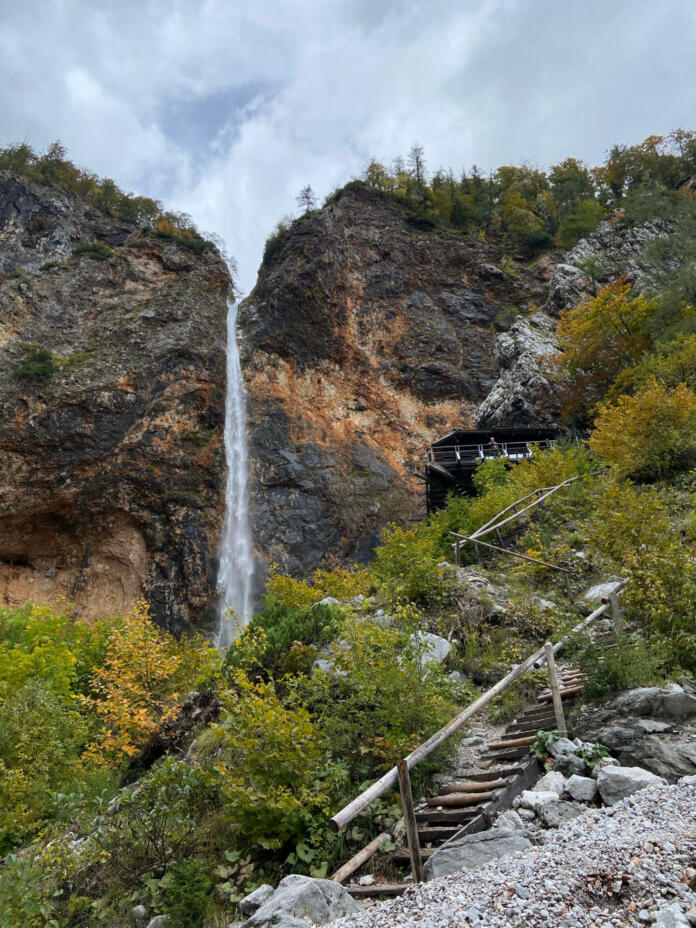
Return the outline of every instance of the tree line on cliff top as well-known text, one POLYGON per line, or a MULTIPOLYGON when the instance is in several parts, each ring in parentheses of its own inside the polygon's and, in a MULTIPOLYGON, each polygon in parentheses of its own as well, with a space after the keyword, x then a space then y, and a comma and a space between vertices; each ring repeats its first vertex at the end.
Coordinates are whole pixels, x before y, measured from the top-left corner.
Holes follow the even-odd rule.
MULTIPOLYGON (((417 228, 428 229, 440 223, 463 232, 504 241, 527 257, 547 247, 569 248, 596 229, 599 222, 621 207, 638 220, 668 207, 667 201, 696 175, 696 131, 677 129, 665 135, 652 135, 637 145, 613 145, 604 163, 594 168, 571 156, 545 170, 528 164, 503 166, 486 174, 475 166, 456 175, 451 169, 429 173, 423 147, 414 144, 406 159, 398 156, 389 166, 372 159, 360 177, 371 189, 409 208, 408 221, 417 228)), ((276 252, 293 219, 284 216, 269 237, 264 255, 266 261, 276 252)), ((305 215, 316 206, 311 187, 305 187, 297 200, 305 215)), ((327 202, 341 195, 341 188, 327 198, 327 202)))
POLYGON ((66 150, 59 141, 52 142, 43 154, 38 154, 25 142, 0 148, 0 171, 22 179, 49 187, 63 194, 77 199, 89 205, 108 217, 129 223, 151 231, 160 238, 171 239, 198 253, 208 244, 187 214, 166 210, 161 202, 152 198, 123 192, 111 178, 101 178, 92 172, 77 167, 67 156, 66 150))

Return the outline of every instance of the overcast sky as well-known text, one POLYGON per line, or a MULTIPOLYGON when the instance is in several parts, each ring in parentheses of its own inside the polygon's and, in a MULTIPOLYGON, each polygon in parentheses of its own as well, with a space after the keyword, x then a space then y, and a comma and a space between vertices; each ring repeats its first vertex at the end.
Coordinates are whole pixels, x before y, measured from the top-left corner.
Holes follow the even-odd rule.
POLYGON ((696 1, 687 0, 207 0, 0 0, 0 144, 26 140, 39 151, 60 138, 75 163, 115 180, 123 189, 161 198, 168 207, 189 212, 202 230, 219 234, 239 265, 239 283, 245 292, 253 286, 265 238, 283 213, 296 212, 295 195, 308 182, 321 197, 360 172, 372 157, 388 163, 417 141, 424 146, 429 167, 490 167, 526 160, 544 167, 571 154, 597 164, 614 142, 632 143, 676 127, 696 128, 696 1))

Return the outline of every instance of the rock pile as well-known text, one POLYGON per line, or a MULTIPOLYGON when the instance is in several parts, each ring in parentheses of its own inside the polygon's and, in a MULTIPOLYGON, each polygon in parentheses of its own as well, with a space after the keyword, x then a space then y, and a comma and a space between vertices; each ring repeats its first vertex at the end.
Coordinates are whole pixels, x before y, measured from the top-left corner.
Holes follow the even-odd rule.
POLYGON ((664 687, 642 687, 621 694, 601 709, 588 708, 574 727, 581 737, 598 741, 607 746, 622 764, 641 766, 672 782, 683 776, 696 774, 696 696, 677 684, 669 684, 664 687))
MULTIPOLYGON (((643 789, 605 809, 584 808, 581 815, 561 829, 545 833, 541 845, 434 882, 411 887, 402 897, 333 923, 335 928, 397 928, 416 925, 420 928, 448 928, 472 926, 486 928, 600 928, 653 924, 658 927, 696 925, 696 785, 696 780, 687 778, 676 785, 657 785, 643 789)), ((619 769, 606 764, 602 769, 619 769)))

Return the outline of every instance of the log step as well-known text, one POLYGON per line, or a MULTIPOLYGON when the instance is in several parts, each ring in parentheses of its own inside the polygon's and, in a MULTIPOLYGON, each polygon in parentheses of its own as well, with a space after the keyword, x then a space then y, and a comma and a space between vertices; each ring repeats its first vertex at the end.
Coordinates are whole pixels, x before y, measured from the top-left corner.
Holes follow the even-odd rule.
POLYGON ((483 781, 474 781, 470 780, 464 781, 457 781, 441 788, 438 795, 443 796, 456 793, 464 793, 468 794, 475 793, 484 793, 488 791, 506 787, 509 782, 509 778, 498 778, 498 779, 483 781))
POLYGON ((511 724, 508 728, 506 733, 503 738, 507 737, 508 734, 512 735, 518 733, 520 737, 526 731, 533 733, 543 729, 545 725, 549 722, 555 721, 555 716, 552 714, 548 714, 538 719, 529 721, 522 720, 511 724))
POLYGON ((496 796, 496 792, 485 792, 467 793, 462 792, 428 798, 426 803, 431 807, 459 807, 479 805, 481 803, 493 800, 496 796))
MULTIPOLYGON (((570 687, 560 690, 561 698, 569 698, 578 694, 583 690, 583 685, 578 685, 576 686, 570 687)), ((548 702, 552 700, 552 694, 550 693, 540 695, 536 700, 540 703, 548 702)))
POLYGON ((533 722, 549 714, 548 706, 541 704, 536 709, 528 710, 515 721, 519 722, 523 721, 528 722, 533 722))
POLYGON ((504 740, 499 742, 493 742, 489 744, 489 750, 503 749, 513 747, 521 746, 530 744, 535 740, 535 736, 527 736, 523 737, 519 737, 508 740, 504 740))
POLYGON ((351 896, 358 897, 390 896, 397 896, 402 894, 412 884, 406 883, 375 883, 369 886, 361 886, 358 884, 351 884, 345 887, 347 891, 351 896))

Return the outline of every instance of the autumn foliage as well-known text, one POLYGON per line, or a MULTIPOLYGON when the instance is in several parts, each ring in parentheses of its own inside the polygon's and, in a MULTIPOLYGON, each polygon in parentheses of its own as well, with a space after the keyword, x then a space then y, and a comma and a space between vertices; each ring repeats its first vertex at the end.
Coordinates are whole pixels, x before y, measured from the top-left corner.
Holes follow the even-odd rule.
POLYGON ((151 621, 147 605, 141 602, 135 604, 131 613, 112 631, 103 665, 95 668, 91 682, 94 695, 87 698, 87 703, 100 719, 103 726, 98 737, 89 748, 90 752, 103 758, 133 757, 154 734, 178 713, 182 700, 198 680, 214 673, 217 653, 201 640, 179 641, 151 621))
POLYGON ((604 457, 619 477, 646 478, 662 477, 671 471, 679 470, 696 463, 696 395, 683 384, 671 389, 653 378, 637 395, 621 395, 615 403, 601 404, 589 442, 591 450, 604 457))

